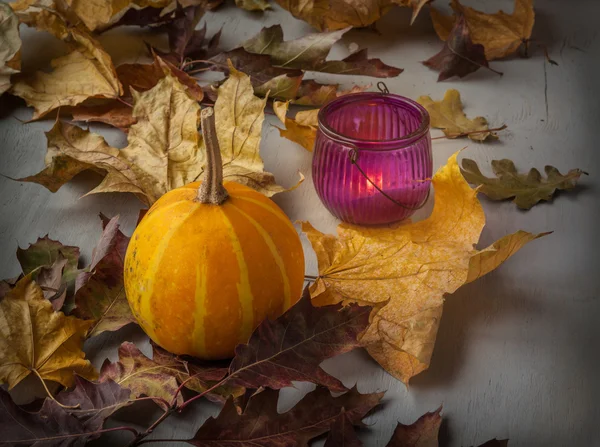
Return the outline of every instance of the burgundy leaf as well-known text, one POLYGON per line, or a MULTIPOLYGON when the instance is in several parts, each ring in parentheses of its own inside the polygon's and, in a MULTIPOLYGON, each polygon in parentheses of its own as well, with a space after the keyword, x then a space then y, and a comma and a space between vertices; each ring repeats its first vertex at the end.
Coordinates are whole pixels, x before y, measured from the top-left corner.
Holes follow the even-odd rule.
POLYGON ((463 77, 483 67, 489 68, 488 62, 485 56, 485 50, 483 45, 473 43, 470 37, 469 31, 464 16, 460 15, 453 28, 441 51, 423 63, 425 65, 440 72, 438 81, 443 81, 454 76, 463 77))
POLYGON ((248 343, 236 346, 235 357, 230 366, 230 378, 227 382, 248 388, 258 388, 262 386, 277 389, 290 386, 293 380, 311 382, 328 387, 332 390, 341 391, 346 389, 340 381, 324 371, 319 365, 324 360, 349 351, 361 345, 356 338, 364 331, 368 324, 371 307, 363 307, 356 305, 349 305, 344 307, 340 304, 320 307, 313 307, 309 294, 306 289, 300 301, 275 321, 264 320, 253 333, 248 343))
POLYGON ((123 279, 124 259, 129 239, 119 230, 118 215, 106 223, 106 217, 101 215, 103 221, 104 229, 99 241, 93 251, 91 265, 77 276, 75 298, 76 307, 73 314, 79 318, 97 320, 90 330, 87 336, 94 336, 106 331, 115 331, 126 325, 135 321, 126 298, 123 279))
POLYGON ((368 59, 368 50, 365 48, 354 53, 340 61, 325 61, 314 69, 316 71, 335 74, 356 75, 369 76, 381 78, 395 77, 402 73, 403 69, 386 65, 379 58, 368 59))
POLYGON ((354 388, 339 397, 333 397, 327 388, 319 387, 314 391, 309 393, 290 410, 284 413, 277 413, 278 391, 266 389, 253 395, 250 399, 244 411, 240 414, 232 399, 228 400, 224 407, 216 418, 209 418, 200 428, 192 439, 187 442, 193 445, 205 447, 211 446, 226 447, 236 446, 245 447, 268 446, 266 447, 308 446, 309 440, 329 431, 332 422, 343 414, 351 424, 360 425, 363 418, 377 406, 384 393, 361 394, 354 388))
POLYGON ((387 447, 438 447, 438 434, 442 419, 440 415, 442 407, 433 412, 429 412, 422 416, 411 425, 398 424, 387 447))
POLYGON ((324 447, 360 447, 363 445, 356 433, 352 422, 345 413, 342 413, 333 421, 330 427, 330 431, 324 447))
POLYGON ((60 311, 64 304, 67 294, 67 284, 63 280, 63 271, 69 260, 59 253, 57 260, 50 266, 43 266, 39 268, 35 281, 43 291, 44 297, 50 301, 55 311, 60 311))
POLYGON ((56 397, 61 403, 69 405, 80 405, 79 409, 65 409, 49 398, 45 400, 40 410, 34 413, 26 411, 15 405, 7 391, 0 389, 0 445, 5 445, 57 447, 79 447, 100 436, 97 430, 101 429, 106 419, 118 409, 128 404, 128 392, 119 388, 114 382, 98 384, 76 377, 74 391, 63 391, 56 397))

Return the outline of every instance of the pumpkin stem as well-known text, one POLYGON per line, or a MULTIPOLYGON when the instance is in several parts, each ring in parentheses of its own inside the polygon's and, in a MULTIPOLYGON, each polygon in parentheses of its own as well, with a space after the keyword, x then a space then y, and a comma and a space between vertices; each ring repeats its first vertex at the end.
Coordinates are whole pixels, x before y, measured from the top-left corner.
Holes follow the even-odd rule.
POLYGON ((203 181, 198 191, 197 198, 199 202, 207 204, 219 205, 226 201, 229 195, 223 185, 223 175, 222 160, 216 131, 214 111, 213 108, 204 108, 201 112, 201 126, 207 153, 207 161, 205 169, 203 181))

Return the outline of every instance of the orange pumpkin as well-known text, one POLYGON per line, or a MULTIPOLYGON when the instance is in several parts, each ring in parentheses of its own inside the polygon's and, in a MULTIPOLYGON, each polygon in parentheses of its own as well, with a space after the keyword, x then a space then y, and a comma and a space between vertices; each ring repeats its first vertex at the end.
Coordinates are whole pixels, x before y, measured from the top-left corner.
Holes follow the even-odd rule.
POLYGON ((140 325, 152 340, 172 353, 192 355, 204 359, 217 359, 231 357, 236 345, 247 340, 257 325, 266 318, 276 318, 300 298, 304 280, 304 256, 299 236, 288 218, 275 203, 260 193, 234 182, 222 184, 221 158, 216 136, 212 109, 206 108, 201 113, 202 128, 207 148, 207 168, 203 183, 197 182, 168 192, 153 205, 134 232, 126 254, 124 278, 126 294, 132 311, 140 325))

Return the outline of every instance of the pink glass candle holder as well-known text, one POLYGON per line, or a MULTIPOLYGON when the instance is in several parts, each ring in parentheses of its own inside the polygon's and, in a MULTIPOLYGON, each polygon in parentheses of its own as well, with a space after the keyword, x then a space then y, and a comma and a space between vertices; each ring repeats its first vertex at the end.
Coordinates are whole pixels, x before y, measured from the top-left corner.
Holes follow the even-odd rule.
POLYGON ((329 103, 320 110, 318 117, 319 126, 315 145, 312 169, 313 180, 318 196, 329 211, 342 221, 360 225, 375 225, 396 222, 407 218, 424 205, 429 195, 432 167, 431 139, 429 132, 429 115, 423 107, 410 99, 387 93, 387 88, 384 93, 361 93, 345 95, 329 103))

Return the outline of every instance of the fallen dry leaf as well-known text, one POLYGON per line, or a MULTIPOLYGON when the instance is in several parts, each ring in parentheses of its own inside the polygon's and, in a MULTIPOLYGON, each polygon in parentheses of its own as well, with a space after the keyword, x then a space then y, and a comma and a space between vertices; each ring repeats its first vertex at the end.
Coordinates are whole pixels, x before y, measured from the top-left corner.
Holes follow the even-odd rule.
POLYGON ((296 0, 275 0, 281 7, 287 10, 295 17, 305 21, 321 31, 330 30, 338 30, 350 27, 365 27, 370 25, 376 21, 391 9, 394 4, 392 0, 318 0, 307 2, 300 2, 296 0))
POLYGON ((461 15, 455 24, 442 50, 438 53, 423 63, 425 65, 440 72, 438 82, 443 81, 454 76, 463 77, 483 67, 489 68, 488 62, 485 57, 485 51, 482 45, 472 43, 464 17, 461 15))
POLYGON ((11 75, 18 73, 21 68, 21 58, 20 56, 21 42, 19 31, 19 20, 12 10, 10 6, 4 3, 0 3, 0 95, 9 89, 11 85, 11 75))
POLYGON ((276 115, 285 126, 285 129, 278 128, 281 137, 286 138, 299 144, 312 153, 316 137, 318 123, 316 118, 319 109, 298 112, 295 119, 287 118, 286 115, 288 108, 290 102, 282 102, 274 101, 273 108, 276 115))
POLYGON ((438 447, 438 435, 442 420, 440 413, 442 409, 440 406, 436 411, 426 413, 413 423, 409 425, 405 425, 399 422, 398 423, 391 438, 386 447, 438 447))
POLYGON ((411 7, 413 11, 410 24, 412 25, 420 12, 425 5, 433 0, 393 0, 394 3, 400 6, 411 7))
POLYGON ((327 438, 324 447, 362 447, 362 443, 356 433, 351 420, 344 412, 336 417, 330 426, 330 430, 327 438))
POLYGON ((105 420, 119 409, 129 404, 128 400, 129 392, 120 388, 113 382, 98 384, 90 382, 76 375, 74 390, 63 391, 56 396, 57 401, 64 405, 79 406, 75 409, 63 408, 51 399, 46 399, 38 412, 32 413, 24 410, 16 405, 6 391, 0 389, 0 431, 3 435, 0 444, 53 447, 62 447, 81 446, 88 442, 101 436, 98 432, 103 426, 105 420))
POLYGON ((90 36, 74 28, 69 30, 72 52, 65 56, 52 60, 51 64, 54 69, 48 73, 39 71, 31 76, 20 79, 12 86, 11 93, 24 99, 29 106, 33 106, 35 110, 32 119, 37 119, 57 108, 63 106, 75 106, 90 98, 118 98, 122 93, 122 87, 119 81, 110 56, 103 50, 98 42, 90 36))
POLYGON ((579 169, 572 169, 565 175, 561 174, 554 166, 545 166, 546 178, 545 180, 538 170, 533 168, 526 174, 519 174, 513 162, 507 159, 493 160, 491 164, 496 178, 489 178, 482 174, 476 162, 470 159, 463 159, 461 172, 467 181, 472 184, 478 186, 478 190, 493 200, 501 200, 514 198, 513 202, 521 209, 529 209, 541 201, 549 201, 558 190, 573 190, 581 175, 586 173, 579 169))
POLYGON ((34 374, 41 380, 49 380, 58 382, 65 386, 71 386, 74 382, 74 373, 93 380, 97 374, 90 362, 86 360, 82 347, 85 334, 92 323, 80 320, 71 316, 67 317, 61 312, 55 312, 50 302, 45 299, 39 286, 26 275, 0 302, 0 381, 12 388, 30 374, 34 374))
MULTIPOLYGON (((535 13, 533 7, 533 0, 515 0, 513 14, 506 14, 501 10, 493 14, 484 13, 463 5, 457 0, 451 0, 451 5, 456 14, 464 15, 473 43, 483 45, 485 49, 485 56, 488 61, 505 57, 515 52, 530 39, 535 19, 535 13)), ((457 15, 447 16, 432 7, 431 15, 435 31, 444 42, 449 36, 457 15)))
POLYGON ((58 241, 50 239, 47 235, 38 239, 35 243, 31 244, 25 249, 18 248, 16 255, 25 276, 44 266, 50 267, 61 258, 66 258, 67 262, 64 268, 63 276, 65 282, 69 283, 75 280, 78 272, 78 265, 80 254, 79 248, 74 246, 67 246, 58 241))
POLYGON ((236 6, 249 11, 264 11, 271 8, 270 4, 265 0, 235 0, 236 6))
POLYGON ((404 382, 428 367, 440 321, 445 294, 452 293, 467 282, 474 280, 497 267, 528 242, 542 236, 523 232, 519 232, 506 236, 488 248, 478 251, 473 248, 478 241, 485 222, 485 216, 475 190, 471 189, 461 174, 457 161, 457 153, 434 175, 435 205, 430 218, 414 223, 402 223, 390 228, 365 228, 342 224, 338 228, 338 237, 321 233, 305 222, 302 226, 316 252, 319 266, 319 277, 310 289, 313 299, 318 305, 345 302, 382 305, 361 340, 371 354, 388 372, 404 382))
POLYGON ((94 324, 87 333, 88 338, 98 335, 105 331, 115 331, 128 324, 136 322, 125 295, 123 280, 124 259, 129 239, 119 230, 118 216, 103 224, 104 228, 101 237, 92 254, 92 260, 89 267, 78 275, 76 283, 75 301, 76 307, 73 312, 74 316, 86 320, 93 320, 94 324))
POLYGON ((439 101, 434 101, 428 96, 421 96, 417 100, 428 112, 430 116, 430 123, 432 127, 442 129, 445 135, 449 138, 457 138, 463 136, 467 136, 471 139, 477 141, 483 141, 489 138, 498 138, 494 132, 488 131, 489 127, 487 121, 484 117, 477 117, 473 119, 468 119, 463 111, 460 93, 454 89, 448 89, 445 94, 443 100, 439 101))
POLYGON ((236 445, 242 447, 259 446, 308 446, 310 440, 328 431, 333 420, 340 415, 345 415, 353 425, 363 425, 362 419, 378 405, 384 393, 361 394, 354 388, 341 396, 333 397, 327 388, 319 387, 314 391, 309 392, 291 409, 283 413, 278 413, 277 406, 279 392, 267 389, 255 393, 250 399, 242 414, 230 398, 217 417, 211 417, 200 427, 193 438, 186 442, 196 446, 216 445, 214 446, 236 445))
MULTIPOLYGON (((264 118, 264 109, 267 99, 260 99, 254 95, 252 85, 248 76, 231 66, 229 67, 230 77, 219 87, 217 100, 214 107, 217 133, 223 162, 223 176, 224 180, 237 182, 253 188, 269 197, 286 189, 276 184, 273 174, 264 171, 264 165, 259 153, 262 125, 264 118)), ((292 189, 299 185, 303 180, 302 175, 300 181, 292 189)))
POLYGON ((263 28, 257 35, 242 44, 243 48, 250 53, 270 55, 273 65, 284 68, 323 72, 337 74, 347 74, 380 77, 396 77, 404 70, 386 65, 379 59, 368 59, 367 50, 364 49, 352 54, 343 60, 325 61, 335 41, 336 43, 348 29, 337 31, 309 34, 297 39, 284 41, 283 32, 281 25, 274 25, 267 28, 263 28))
MULTIPOLYGON (((138 397, 143 395, 156 398, 155 402, 163 409, 167 409, 179 385, 193 374, 197 374, 194 380, 187 383, 187 387, 195 391, 203 391, 210 385, 221 379, 227 372, 226 368, 212 366, 204 367, 191 365, 177 357, 154 346, 152 360, 145 356, 133 343, 125 342, 119 348, 119 361, 112 363, 107 359, 102 366, 100 374, 100 382, 112 380, 122 387, 129 389, 132 397, 138 397)), ((217 401, 221 401, 225 398, 218 393, 222 391, 237 395, 242 394, 243 390, 232 388, 225 388, 213 392, 205 397, 217 401)), ((177 404, 183 404, 183 398, 180 393, 177 398, 177 404)))
POLYGON ((68 260, 61 255, 58 258, 51 266, 41 266, 35 275, 34 279, 43 291, 44 298, 48 299, 51 303, 55 311, 61 310, 64 306, 67 295, 67 284, 64 278, 64 271, 68 260))
POLYGON ((250 388, 268 387, 277 390, 292 385, 292 381, 306 381, 325 386, 334 391, 347 390, 340 381, 327 373, 319 366, 324 360, 354 349, 359 346, 358 338, 367 326, 372 308, 353 305, 342 307, 338 305, 322 307, 313 307, 307 289, 300 301, 274 321, 264 320, 253 333, 248 343, 236 346, 235 355, 230 366, 227 383, 250 388))
POLYGON ((73 121, 86 122, 100 122, 120 129, 125 132, 137 121, 132 115, 132 108, 127 105, 115 100, 115 101, 107 104, 92 106, 77 106, 69 108, 67 112, 71 114, 73 121))

